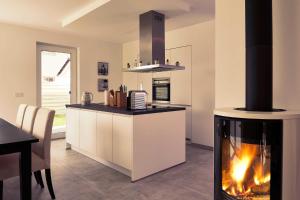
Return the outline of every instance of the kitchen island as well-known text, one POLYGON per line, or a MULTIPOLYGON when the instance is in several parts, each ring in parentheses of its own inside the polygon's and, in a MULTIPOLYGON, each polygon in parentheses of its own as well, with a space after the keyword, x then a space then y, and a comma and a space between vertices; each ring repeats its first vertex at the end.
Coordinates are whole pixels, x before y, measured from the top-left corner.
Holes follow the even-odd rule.
POLYGON ((79 104, 67 105, 67 122, 66 139, 67 143, 72 149, 89 157, 99 162, 131 177, 131 181, 135 181, 171 167, 182 163, 186 161, 185 150, 185 108, 171 107, 149 107, 144 110, 128 110, 124 108, 119 108, 106 106, 99 104, 92 104, 88 106, 84 106, 79 104))

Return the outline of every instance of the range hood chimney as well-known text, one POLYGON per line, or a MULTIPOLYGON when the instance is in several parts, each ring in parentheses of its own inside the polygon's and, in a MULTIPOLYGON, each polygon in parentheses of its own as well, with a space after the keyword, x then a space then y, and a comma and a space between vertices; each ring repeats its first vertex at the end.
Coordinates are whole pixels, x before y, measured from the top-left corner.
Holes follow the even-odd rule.
POLYGON ((124 71, 131 72, 156 72, 163 71, 182 70, 186 67, 176 65, 172 65, 168 63, 165 63, 165 15, 152 10, 147 12, 140 15, 139 17, 140 29, 139 28, 140 36, 140 56, 141 66, 133 67, 124 71))
POLYGON ((272 0, 246 0, 246 70, 246 111, 273 111, 273 94, 272 90, 273 80, 273 69, 272 38, 272 0))
POLYGON ((140 58, 142 62, 143 65, 150 65, 158 61, 161 64, 165 64, 165 16, 162 14, 154 11, 150 11, 140 15, 140 51, 140 58))

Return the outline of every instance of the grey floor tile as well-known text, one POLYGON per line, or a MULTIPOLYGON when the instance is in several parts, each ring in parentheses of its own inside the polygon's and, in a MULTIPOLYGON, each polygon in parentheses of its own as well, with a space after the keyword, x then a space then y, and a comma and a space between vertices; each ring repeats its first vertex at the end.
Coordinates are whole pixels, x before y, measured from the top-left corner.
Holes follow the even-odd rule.
MULTIPOLYGON (((93 160, 86 157, 72 150, 65 150, 65 140, 56 140, 52 142, 52 175, 55 193, 58 200, 213 200, 213 152, 201 149, 192 145, 187 145, 187 162, 133 183, 130 182, 130 178, 93 160)), ((4 200, 19 200, 19 177, 4 180, 4 200)), ((33 179, 32 184, 33 200, 46 200, 51 199, 47 187, 41 189, 33 179)), ((45 178, 43 177, 46 186, 45 178)))

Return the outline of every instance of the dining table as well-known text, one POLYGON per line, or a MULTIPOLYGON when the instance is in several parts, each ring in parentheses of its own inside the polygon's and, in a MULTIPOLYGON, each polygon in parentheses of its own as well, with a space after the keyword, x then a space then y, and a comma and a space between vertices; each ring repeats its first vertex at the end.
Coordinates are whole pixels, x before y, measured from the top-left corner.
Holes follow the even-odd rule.
MULTIPOLYGON (((31 185, 31 144, 40 141, 32 135, 27 133, 23 131, 19 128, 4 119, 0 118, 0 155, 15 153, 19 153, 19 165, 20 187, 20 200, 31 200, 32 196, 31 185)), ((2 199, 2 193, 0 199, 2 199)), ((4 165, 6 163, 1 163, 4 165)), ((0 192, 3 193, 3 191, 0 192)))

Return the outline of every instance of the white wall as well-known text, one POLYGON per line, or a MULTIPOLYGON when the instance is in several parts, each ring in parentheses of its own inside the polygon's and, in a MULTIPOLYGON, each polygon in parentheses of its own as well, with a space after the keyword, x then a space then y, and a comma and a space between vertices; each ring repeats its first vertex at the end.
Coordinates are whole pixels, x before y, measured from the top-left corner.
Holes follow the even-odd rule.
POLYGON ((216 50, 215 48, 216 58, 215 65, 216 71, 215 75, 216 81, 216 107, 233 106, 239 107, 244 106, 245 96, 243 92, 245 87, 245 44, 245 20, 244 16, 245 8, 245 1, 225 0, 227 1, 217 0, 216 3, 216 17, 215 21, 216 27, 215 40, 216 50))
POLYGON ((12 25, 0 24, 0 110, 0 117, 4 118, 12 122, 14 122, 18 105, 21 103, 36 104, 37 95, 36 86, 36 42, 40 42, 75 47, 78 49, 80 76, 80 83, 79 87, 80 91, 90 91, 94 93, 96 102, 102 101, 102 93, 97 92, 97 61, 106 61, 110 63, 110 69, 109 74, 110 88, 115 88, 122 83, 122 75, 121 70, 122 60, 122 50, 121 45, 103 42, 83 37, 68 35, 61 33, 45 31, 12 25), (20 98, 16 98, 14 94, 18 92, 24 93, 24 97, 20 98))
MULTIPOLYGON (((192 46, 192 119, 192 142, 208 146, 213 146, 213 113, 215 97, 215 90, 214 63, 215 59, 214 56, 214 31, 215 21, 210 21, 172 31, 166 33, 166 49, 189 45, 192 46)), ((127 58, 137 57, 139 46, 138 41, 134 41, 123 44, 123 67, 129 62, 127 58)), ((124 78, 137 78, 136 75, 128 73, 123 73, 124 78)), ((187 84, 186 82, 181 84, 187 84)))
MULTIPOLYGON (((228 107, 245 106, 245 2, 232 0, 217 0, 216 3, 216 89, 216 107, 228 107)), ((300 109, 300 61, 299 57, 300 47, 300 0, 273 0, 273 75, 274 107, 290 109, 300 109)))

